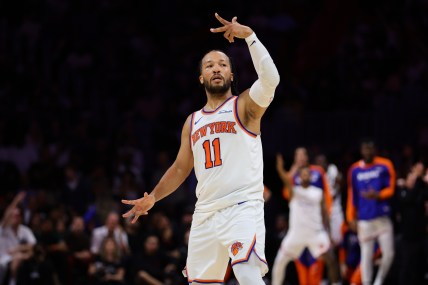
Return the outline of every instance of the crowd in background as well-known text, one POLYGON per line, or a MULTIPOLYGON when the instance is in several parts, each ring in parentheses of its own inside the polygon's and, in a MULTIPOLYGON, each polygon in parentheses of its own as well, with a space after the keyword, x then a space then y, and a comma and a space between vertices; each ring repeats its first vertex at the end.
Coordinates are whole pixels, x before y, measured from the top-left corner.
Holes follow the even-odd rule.
MULTIPOLYGON (((197 1, 36 0, 0 1, 0 207, 4 224, 25 224, 33 233, 37 245, 15 256, 16 271, 8 271, 6 279, 15 273, 17 285, 54 271, 49 282, 43 279, 40 284, 84 284, 85 280, 104 284, 172 284, 187 284, 181 273, 186 253, 186 237, 191 217, 196 181, 193 175, 170 197, 160 203, 135 226, 116 216, 127 209, 119 203, 122 198, 132 199, 151 189, 171 163, 178 148, 182 124, 190 113, 202 107, 205 94, 198 84, 198 62, 207 49, 220 48, 230 54, 237 67, 238 86, 242 89, 249 87, 256 75, 245 45, 240 42, 231 45, 220 36, 211 34, 208 29, 215 25, 214 11, 227 18, 237 15, 238 21, 252 27, 269 50, 280 72, 282 81, 262 123, 262 137, 265 161, 265 183, 275 197, 266 203, 267 257, 271 266, 280 236, 286 229, 287 204, 281 197, 281 185, 275 171, 275 154, 281 152, 290 164, 296 146, 305 145, 312 157, 323 152, 345 175, 349 166, 359 158, 358 143, 362 136, 372 136, 378 143, 379 152, 393 161, 399 178, 405 178, 415 162, 428 159, 428 43, 427 0, 368 1, 308 0, 258 2, 254 1, 207 1, 206 6, 197 1), (93 239, 97 229, 103 226, 106 233, 110 224, 120 227, 127 239, 93 239), (20 191, 27 193, 21 199, 18 208, 7 208, 20 191), (114 277, 106 279, 99 267, 108 263, 114 277)), ((402 233, 399 219, 395 219, 397 241, 402 233)))

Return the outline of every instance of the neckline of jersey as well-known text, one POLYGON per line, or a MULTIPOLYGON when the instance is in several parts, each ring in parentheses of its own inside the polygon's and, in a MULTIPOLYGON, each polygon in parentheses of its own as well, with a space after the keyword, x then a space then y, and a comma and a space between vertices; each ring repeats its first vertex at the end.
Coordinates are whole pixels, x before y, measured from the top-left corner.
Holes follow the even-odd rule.
POLYGON ((201 112, 204 114, 209 115, 215 113, 217 111, 223 106, 230 100, 231 100, 231 99, 236 97, 237 96, 233 95, 232 96, 228 98, 222 103, 214 110, 210 111, 205 111, 203 107, 201 110, 201 112))

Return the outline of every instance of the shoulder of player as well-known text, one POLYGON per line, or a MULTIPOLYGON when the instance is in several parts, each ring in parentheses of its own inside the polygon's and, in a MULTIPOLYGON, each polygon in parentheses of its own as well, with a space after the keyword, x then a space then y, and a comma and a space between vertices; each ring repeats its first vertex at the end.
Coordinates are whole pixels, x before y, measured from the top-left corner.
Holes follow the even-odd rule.
POLYGON ((377 165, 385 167, 388 171, 392 172, 396 171, 394 169, 394 166, 391 160, 387 158, 381 157, 376 156, 374 160, 374 164, 377 165))
POLYGON ((390 159, 378 156, 377 155, 374 159, 374 163, 377 164, 389 166, 392 166, 393 164, 391 160, 390 159))
POLYGON ((309 168, 311 171, 315 171, 318 172, 322 175, 325 175, 325 171, 321 166, 317 165, 315 165, 311 164, 310 166, 309 164, 309 168))
POLYGON ((359 160, 355 162, 349 167, 348 171, 348 175, 352 175, 353 172, 361 168, 362 162, 362 160, 359 160))
POLYGON ((190 133, 192 130, 196 112, 189 114, 184 123, 182 129, 182 134, 190 134, 190 133))

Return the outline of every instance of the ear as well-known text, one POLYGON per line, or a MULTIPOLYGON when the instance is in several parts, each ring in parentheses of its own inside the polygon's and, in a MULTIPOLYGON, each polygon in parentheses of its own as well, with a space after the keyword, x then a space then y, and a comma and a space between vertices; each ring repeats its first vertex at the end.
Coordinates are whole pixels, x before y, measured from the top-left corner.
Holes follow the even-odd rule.
POLYGON ((203 77, 201 74, 199 77, 200 84, 203 84, 204 82, 203 77))
POLYGON ((235 74, 231 73, 231 81, 235 80, 234 79, 234 75, 235 74))

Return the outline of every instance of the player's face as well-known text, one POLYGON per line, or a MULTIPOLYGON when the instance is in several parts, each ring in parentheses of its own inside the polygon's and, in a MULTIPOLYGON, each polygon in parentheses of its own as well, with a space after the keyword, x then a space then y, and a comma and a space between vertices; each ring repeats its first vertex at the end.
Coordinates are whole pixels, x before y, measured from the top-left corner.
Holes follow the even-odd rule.
POLYGON ((310 184, 311 178, 311 174, 310 169, 306 167, 307 168, 304 168, 300 169, 300 173, 299 175, 301 180, 301 184, 310 184))
POLYGON ((300 167, 307 165, 308 161, 308 157, 307 152, 305 148, 297 148, 295 152, 294 160, 296 164, 300 167))
POLYGON ((373 158, 374 160, 375 152, 375 148, 373 143, 363 143, 361 146, 361 153, 362 157, 365 162, 372 162, 373 158))
POLYGON ((229 58, 223 53, 218 51, 212 51, 205 55, 202 60, 201 69, 201 74, 199 78, 201 84, 203 84, 207 92, 213 95, 217 94, 222 95, 230 90, 233 79, 233 75, 231 71, 231 67, 229 58))

